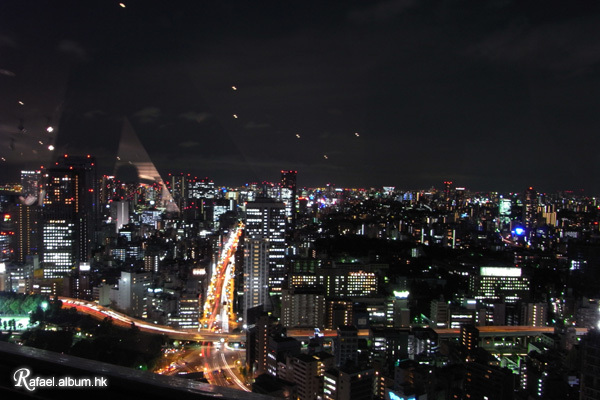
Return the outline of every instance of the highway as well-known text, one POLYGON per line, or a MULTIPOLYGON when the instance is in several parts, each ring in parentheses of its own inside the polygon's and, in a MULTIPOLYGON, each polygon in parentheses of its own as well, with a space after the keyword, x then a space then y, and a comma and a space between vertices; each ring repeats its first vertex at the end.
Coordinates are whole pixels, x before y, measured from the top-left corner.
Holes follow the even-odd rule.
POLYGON ((244 349, 234 347, 216 343, 208 343, 188 345, 185 349, 181 349, 173 356, 169 358, 165 355, 167 359, 166 365, 153 372, 164 375, 179 376, 190 374, 203 373, 208 382, 214 385, 232 388, 245 391, 250 391, 250 387, 244 383, 240 370, 243 362, 243 355, 244 349))
POLYGON ((240 341, 245 339, 245 335, 229 333, 225 335, 221 333, 209 332, 199 332, 195 330, 180 330, 167 326, 159 325, 131 317, 106 307, 101 306, 93 302, 83 300, 64 297, 59 297, 65 307, 74 307, 80 312, 85 313, 101 321, 107 317, 112 318, 114 325, 125 327, 129 327, 132 323, 142 331, 150 333, 167 335, 171 339, 188 340, 201 342, 206 341, 219 341, 222 337, 227 336, 228 341, 240 341))
POLYGON ((243 231, 244 224, 240 221, 237 226, 229 235, 227 241, 223 244, 220 255, 212 275, 207 292, 207 296, 204 306, 204 314, 201 320, 201 328, 205 328, 212 332, 229 332, 229 326, 237 327, 237 319, 232 309, 234 289, 234 283, 233 279, 235 266, 232 261, 238 245, 240 237, 243 231))

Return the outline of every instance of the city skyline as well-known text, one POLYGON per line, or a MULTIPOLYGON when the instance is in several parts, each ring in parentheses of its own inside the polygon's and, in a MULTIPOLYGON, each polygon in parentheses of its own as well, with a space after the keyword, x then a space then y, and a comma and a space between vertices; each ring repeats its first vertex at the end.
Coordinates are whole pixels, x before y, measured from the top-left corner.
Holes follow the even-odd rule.
POLYGON ((531 185, 542 192, 570 190, 596 196, 600 189, 595 181, 598 101, 592 94, 598 86, 597 24, 600 14, 597 3, 565 4, 554 2, 539 6, 508 1, 441 4, 395 0, 372 3, 321 3, 244 5, 233 2, 206 5, 189 2, 97 2, 30 5, 13 2, 3 3, 0 21, 0 89, 3 93, 0 116, 2 179, 47 164, 63 153, 97 156, 100 172, 111 173, 122 127, 128 119, 163 177, 169 172, 207 176, 224 186, 263 180, 277 181, 281 169, 298 170, 298 186, 323 186, 329 182, 341 187, 395 186, 408 189, 438 187, 447 179, 474 191, 521 192, 531 185))

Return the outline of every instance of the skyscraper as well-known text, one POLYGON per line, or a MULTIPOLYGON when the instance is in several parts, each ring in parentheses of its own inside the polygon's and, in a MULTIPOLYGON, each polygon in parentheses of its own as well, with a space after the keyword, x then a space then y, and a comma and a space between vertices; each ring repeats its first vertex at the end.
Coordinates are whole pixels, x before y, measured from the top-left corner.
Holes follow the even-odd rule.
POLYGON ((596 399, 600 398, 600 333, 596 330, 590 330, 583 340, 582 351, 582 358, 580 400, 586 400, 596 399))
POLYGON ((42 174, 41 176, 41 171, 31 170, 22 170, 21 173, 21 187, 22 185, 21 197, 20 199, 22 203, 28 205, 32 205, 38 202, 40 196, 41 182, 42 174))
POLYGON ((16 221, 15 242, 15 252, 14 259, 20 263, 24 263, 27 256, 38 254, 40 235, 40 214, 41 208, 36 204, 32 205, 20 204, 15 204, 10 210, 16 221))
POLYGON ((537 194, 533 187, 529 187, 525 192, 523 205, 524 209, 523 212, 523 216, 525 227, 529 230, 534 226, 538 203, 537 194))
POLYGON ((244 269, 244 295, 245 310, 262 304, 265 310, 269 309, 270 305, 267 300, 269 294, 280 296, 283 288, 285 275, 285 207, 283 203, 270 199, 263 198, 247 204, 246 209, 246 231, 244 269))
POLYGON ((87 262, 91 255, 91 250, 98 214, 98 202, 96 198, 98 191, 96 179, 95 160, 91 157, 70 157, 66 154, 63 158, 59 159, 53 167, 48 169, 45 175, 45 184, 46 191, 44 200, 43 221, 43 233, 42 260, 44 264, 44 277, 51 278, 66 276, 74 265, 79 262, 87 262))
POLYGON ((288 223, 291 228, 295 227, 297 210, 297 171, 289 170, 281 170, 281 198, 285 205, 285 210, 288 223))

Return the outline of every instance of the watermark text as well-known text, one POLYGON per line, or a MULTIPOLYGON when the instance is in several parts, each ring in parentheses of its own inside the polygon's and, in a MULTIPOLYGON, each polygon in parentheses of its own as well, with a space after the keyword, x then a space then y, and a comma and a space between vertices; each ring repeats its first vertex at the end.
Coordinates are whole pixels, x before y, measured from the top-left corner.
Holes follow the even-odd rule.
POLYGON ((108 378, 99 376, 91 377, 81 377, 63 376, 59 377, 51 376, 34 376, 29 368, 19 368, 13 374, 13 378, 14 386, 30 391, 34 391, 39 388, 75 388, 108 388, 108 378))

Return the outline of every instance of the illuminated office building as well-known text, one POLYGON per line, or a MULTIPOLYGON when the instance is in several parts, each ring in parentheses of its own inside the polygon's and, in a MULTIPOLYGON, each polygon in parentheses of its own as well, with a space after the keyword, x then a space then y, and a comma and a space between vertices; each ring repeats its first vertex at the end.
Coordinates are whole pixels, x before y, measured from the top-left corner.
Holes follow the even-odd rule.
POLYGON ((469 356, 475 354, 476 350, 479 346, 479 331, 474 325, 470 324, 465 324, 460 327, 460 343, 466 351, 469 356))
POLYGON ((499 218, 501 223, 504 224, 509 224, 512 210, 512 203, 511 199, 507 198, 501 198, 499 201, 499 218))
POLYGON ((522 305, 521 316, 521 325, 540 327, 547 326, 548 310, 548 304, 541 302, 543 303, 527 303, 522 305))
POLYGON ((297 171, 287 170, 281 170, 281 198, 285 205, 285 211, 288 222, 291 228, 295 227, 298 207, 297 206, 297 171))
POLYGON ((44 222, 43 233, 43 256, 44 278, 57 278, 67 276, 74 266, 76 261, 76 233, 75 223, 62 219, 49 219, 44 222))
POLYGON ((526 299, 530 288, 530 280, 522 275, 521 267, 499 267, 485 266, 480 268, 480 274, 471 274, 470 281, 470 290, 474 298, 487 306, 491 306, 494 302, 502 301, 508 304, 515 304, 520 300, 526 299))
POLYGON ((529 187, 525 192, 523 204, 523 216, 525 227, 528 229, 534 228, 538 204, 537 194, 533 187, 529 187))
POLYGON ((375 266, 356 264, 342 264, 333 268, 322 268, 313 272, 294 272, 289 275, 289 288, 315 288, 323 290, 327 297, 351 298, 358 297, 370 297, 377 296, 380 290, 379 273, 379 266, 375 266))
POLYGON ((333 357, 322 353, 318 355, 309 355, 303 354, 293 357, 288 357, 287 368, 290 376, 286 376, 287 380, 293 382, 297 385, 298 400, 314 400, 320 398, 322 393, 323 377, 325 370, 330 369, 333 365, 333 357))
POLYGON ((375 373, 374 369, 368 369, 344 367, 327 370, 324 375, 324 380, 323 399, 328 400, 371 400, 373 397, 373 388, 375 373))
POLYGON ((246 224, 244 270, 244 281, 245 311, 262 303, 266 311, 270 306, 267 300, 269 295, 280 296, 284 285, 285 272, 285 212, 284 203, 265 198, 246 204, 246 224))
POLYGON ((258 239, 246 238, 245 242, 244 255, 244 320, 247 321, 247 311, 252 308, 262 306, 264 310, 268 309, 269 304, 268 299, 268 245, 266 241, 262 239, 258 239))
POLYGON ((409 329, 371 327, 369 330, 369 339, 372 344, 371 355, 373 359, 382 365, 390 367, 397 364, 400 360, 407 359, 409 355, 408 350, 409 335, 410 331, 409 329))
POLYGON ((22 187, 20 199, 22 203, 30 206, 38 203, 40 196, 41 189, 42 179, 41 171, 37 170, 21 170, 21 187, 22 187))
POLYGON ((146 305, 147 301, 148 289, 152 283, 152 274, 146 272, 140 273, 136 273, 121 271, 121 275, 118 281, 118 287, 111 290, 110 297, 116 308, 133 317, 146 317, 146 313, 147 309, 146 305))
POLYGON ((349 300, 329 300, 326 305, 327 309, 327 314, 326 329, 336 329, 340 326, 351 325, 353 320, 354 315, 353 310, 353 302, 349 300))
POLYGON ((96 198, 98 191, 95 172, 95 163, 93 157, 70 157, 65 154, 64 158, 59 159, 53 167, 48 169, 45 175, 45 192, 43 215, 43 235, 42 258, 44 269, 44 278, 55 278, 65 276, 79 262, 89 262, 98 213, 98 202, 96 198))
POLYGON ((119 200, 115 200, 110 203, 110 209, 111 219, 115 226, 115 231, 117 233, 127 225, 129 224, 129 209, 130 203, 127 201, 119 200))
POLYGON ((282 324, 286 327, 299 327, 318 328, 322 329, 325 327, 326 303, 325 297, 320 290, 303 289, 291 290, 283 290, 282 301, 282 324))
POLYGON ((15 227, 14 234, 15 238, 14 251, 14 260, 20 263, 24 263, 27 256, 38 254, 40 239, 40 229, 41 225, 40 220, 41 212, 41 208, 35 204, 30 206, 23 204, 15 204, 10 210, 10 214, 15 220, 15 227))

